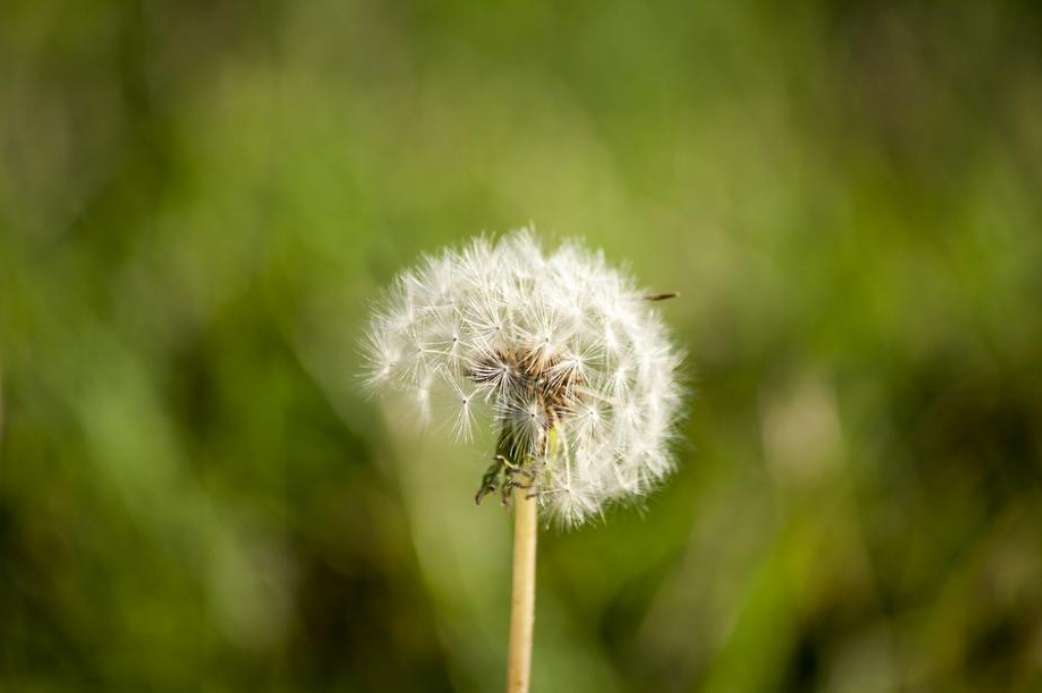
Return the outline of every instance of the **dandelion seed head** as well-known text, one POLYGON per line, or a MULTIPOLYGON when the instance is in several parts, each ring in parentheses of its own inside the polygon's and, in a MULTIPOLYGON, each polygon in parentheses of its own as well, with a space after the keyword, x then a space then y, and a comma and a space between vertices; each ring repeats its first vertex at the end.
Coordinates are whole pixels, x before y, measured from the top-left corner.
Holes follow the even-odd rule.
POLYGON ((509 443, 515 463, 532 460, 532 488, 543 510, 564 526, 575 526, 602 514, 606 504, 638 498, 674 470, 669 445, 682 400, 676 374, 681 359, 653 305, 640 299, 645 295, 629 276, 609 266, 600 252, 591 252, 576 242, 566 242, 550 254, 544 252, 533 231, 525 229, 495 240, 478 239, 459 249, 423 258, 414 269, 403 271, 370 321, 365 347, 368 360, 367 383, 375 389, 404 392, 418 406, 420 421, 441 419, 459 441, 470 441, 479 422, 486 421, 509 443))

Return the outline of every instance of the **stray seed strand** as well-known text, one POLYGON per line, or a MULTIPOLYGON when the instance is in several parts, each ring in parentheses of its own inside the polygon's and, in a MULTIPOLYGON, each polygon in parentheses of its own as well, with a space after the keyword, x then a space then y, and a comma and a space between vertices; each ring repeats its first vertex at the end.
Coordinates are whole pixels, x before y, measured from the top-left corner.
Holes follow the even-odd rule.
POLYGON ((642 299, 649 302, 654 302, 672 299, 680 296, 680 292, 668 292, 662 293, 648 294, 643 296, 642 299))

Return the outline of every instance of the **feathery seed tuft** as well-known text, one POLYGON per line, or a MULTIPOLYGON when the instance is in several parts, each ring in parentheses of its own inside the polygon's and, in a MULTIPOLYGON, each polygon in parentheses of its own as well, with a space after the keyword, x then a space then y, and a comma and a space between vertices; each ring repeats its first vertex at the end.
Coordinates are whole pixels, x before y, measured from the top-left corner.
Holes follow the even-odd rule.
MULTIPOLYGON (((531 229, 515 232, 494 243, 479 238, 462 249, 424 258, 417 267, 398 276, 384 306, 373 314, 367 336, 368 384, 407 394, 424 423, 434 414, 445 415, 456 438, 469 441, 479 417, 488 417, 498 433, 510 472, 521 472, 525 482, 512 482, 538 496, 541 507, 565 526, 578 525, 599 513, 607 503, 639 497, 672 471, 674 464, 668 448, 682 398, 676 372, 681 358, 651 302, 671 295, 641 293, 630 278, 606 264, 601 253, 591 253, 572 241, 545 256, 531 229)), ((490 480, 498 477, 486 475, 479 500, 490 480)))

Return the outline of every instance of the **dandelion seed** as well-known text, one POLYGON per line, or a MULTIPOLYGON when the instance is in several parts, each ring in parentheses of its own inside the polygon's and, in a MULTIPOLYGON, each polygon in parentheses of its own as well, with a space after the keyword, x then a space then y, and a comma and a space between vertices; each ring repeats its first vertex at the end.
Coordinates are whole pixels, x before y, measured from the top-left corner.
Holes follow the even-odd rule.
MULTIPOLYGON (((541 508, 565 526, 575 526, 601 514, 607 503, 637 498, 674 469, 669 444, 681 400, 676 374, 680 359, 652 303, 670 296, 643 291, 628 276, 608 266, 602 255, 571 241, 546 255, 531 230, 521 230, 492 243, 484 238, 424 260, 397 279, 385 306, 371 320, 366 345, 369 362, 368 381, 372 387, 407 391, 419 407, 422 419, 442 416, 458 440, 470 440, 482 412, 489 414, 511 474, 525 476, 523 486, 538 498, 541 508)), ((486 475, 483 485, 494 486, 498 477, 486 475)))

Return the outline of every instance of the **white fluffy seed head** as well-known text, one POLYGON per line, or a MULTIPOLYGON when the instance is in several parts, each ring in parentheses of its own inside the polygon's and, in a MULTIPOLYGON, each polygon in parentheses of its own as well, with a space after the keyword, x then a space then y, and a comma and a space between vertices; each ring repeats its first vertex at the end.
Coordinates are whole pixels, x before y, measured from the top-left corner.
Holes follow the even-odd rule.
POLYGON ((421 421, 441 417, 459 440, 470 440, 474 427, 485 421, 494 426, 501 440, 508 440, 512 459, 534 470, 533 488, 543 509, 565 526, 575 526, 600 513, 607 503, 639 498, 672 471, 674 464, 668 448, 682 398, 676 372, 681 359, 656 311, 629 277, 606 265, 603 256, 570 241, 546 256, 531 229, 512 233, 493 243, 481 238, 462 248, 423 258, 418 266, 399 275, 383 306, 374 312, 367 335, 368 383, 376 389, 404 392, 421 421))

